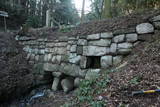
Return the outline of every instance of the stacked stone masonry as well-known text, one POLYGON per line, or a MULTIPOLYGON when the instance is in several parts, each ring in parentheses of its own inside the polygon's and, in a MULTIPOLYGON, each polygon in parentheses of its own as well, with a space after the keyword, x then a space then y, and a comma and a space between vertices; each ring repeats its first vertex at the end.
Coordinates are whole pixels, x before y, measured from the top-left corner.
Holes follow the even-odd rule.
POLYGON ((131 32, 127 33, 120 32, 119 34, 112 32, 107 32, 89 35, 84 36, 70 37, 61 37, 58 39, 54 40, 50 40, 46 37, 47 38, 38 38, 38 39, 33 37, 19 36, 17 34, 16 40, 18 40, 20 44, 24 46, 24 51, 28 53, 27 57, 26 57, 28 61, 36 66, 37 64, 41 64, 44 72, 39 75, 43 75, 47 72, 52 72, 52 77, 53 75, 54 79, 52 87, 53 90, 59 90, 61 87, 66 93, 75 87, 78 87, 79 81, 80 81, 85 78, 86 79, 90 79, 96 75, 102 70, 100 69, 106 69, 110 67, 114 66, 118 64, 122 61, 124 57, 130 53, 135 46, 140 42, 142 37, 147 38, 148 34, 153 35, 155 31, 160 29, 160 15, 150 19, 150 21, 143 23, 138 24, 131 32))

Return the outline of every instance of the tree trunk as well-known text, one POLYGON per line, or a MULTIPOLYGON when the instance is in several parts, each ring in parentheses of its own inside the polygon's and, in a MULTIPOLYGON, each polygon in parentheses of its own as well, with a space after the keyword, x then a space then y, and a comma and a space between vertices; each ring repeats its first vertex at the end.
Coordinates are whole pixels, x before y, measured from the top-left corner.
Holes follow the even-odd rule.
POLYGON ((111 18, 112 17, 111 12, 111 0, 104 0, 104 7, 103 14, 103 18, 111 18))
POLYGON ((81 17, 81 23, 85 22, 84 21, 84 12, 85 4, 85 0, 83 0, 82 6, 81 17))

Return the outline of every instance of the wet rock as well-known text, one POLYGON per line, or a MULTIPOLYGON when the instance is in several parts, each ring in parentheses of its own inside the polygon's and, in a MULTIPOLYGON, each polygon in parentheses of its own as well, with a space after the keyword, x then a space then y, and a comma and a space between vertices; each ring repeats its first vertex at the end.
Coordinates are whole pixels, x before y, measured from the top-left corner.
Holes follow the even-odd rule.
POLYGON ((144 23, 137 25, 136 28, 137 33, 140 34, 153 33, 154 32, 154 28, 152 24, 148 23, 144 23))
POLYGON ((67 79, 63 79, 61 82, 62 89, 63 89, 65 93, 67 93, 72 90, 73 90, 74 86, 74 80, 70 78, 65 78, 67 79))

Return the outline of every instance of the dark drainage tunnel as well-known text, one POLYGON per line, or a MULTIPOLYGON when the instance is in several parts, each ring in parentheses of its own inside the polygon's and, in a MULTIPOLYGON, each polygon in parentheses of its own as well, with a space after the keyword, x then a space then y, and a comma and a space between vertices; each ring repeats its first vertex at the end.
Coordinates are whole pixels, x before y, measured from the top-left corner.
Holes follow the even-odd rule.
POLYGON ((87 68, 96 69, 101 67, 100 62, 101 57, 99 56, 91 56, 87 57, 87 68))

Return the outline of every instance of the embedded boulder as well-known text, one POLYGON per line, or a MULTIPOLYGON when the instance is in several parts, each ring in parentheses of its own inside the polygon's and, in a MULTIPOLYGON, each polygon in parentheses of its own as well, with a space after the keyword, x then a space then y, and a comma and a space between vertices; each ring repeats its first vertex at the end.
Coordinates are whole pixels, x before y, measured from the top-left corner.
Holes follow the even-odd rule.
POLYGON ((148 23, 144 23, 137 25, 136 28, 137 33, 140 34, 153 33, 154 32, 154 28, 152 24, 148 23))

